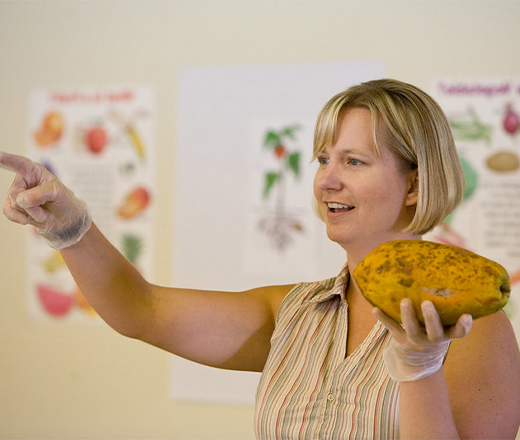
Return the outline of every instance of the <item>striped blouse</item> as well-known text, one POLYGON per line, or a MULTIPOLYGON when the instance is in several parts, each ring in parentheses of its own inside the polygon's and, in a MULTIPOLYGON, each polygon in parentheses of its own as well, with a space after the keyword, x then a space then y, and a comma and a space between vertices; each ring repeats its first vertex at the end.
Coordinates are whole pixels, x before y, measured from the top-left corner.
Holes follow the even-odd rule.
POLYGON ((281 304, 271 342, 271 350, 257 390, 255 413, 255 429, 256 437, 263 440, 318 439, 338 440, 343 439, 391 439, 399 437, 398 408, 399 386, 387 375, 382 356, 391 336, 379 321, 361 344, 346 358, 346 344, 348 328, 348 307, 344 294, 349 274, 346 266, 337 277, 320 282, 298 284, 286 297, 281 304))

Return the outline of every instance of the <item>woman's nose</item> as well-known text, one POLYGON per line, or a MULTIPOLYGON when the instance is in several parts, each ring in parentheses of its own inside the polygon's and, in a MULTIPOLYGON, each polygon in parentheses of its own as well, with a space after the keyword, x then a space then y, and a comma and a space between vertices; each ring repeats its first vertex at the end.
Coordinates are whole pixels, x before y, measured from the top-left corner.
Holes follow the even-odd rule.
POLYGON ((317 183, 319 187, 322 191, 326 191, 337 190, 341 189, 341 180, 336 167, 330 162, 328 164, 318 170, 316 176, 317 183))

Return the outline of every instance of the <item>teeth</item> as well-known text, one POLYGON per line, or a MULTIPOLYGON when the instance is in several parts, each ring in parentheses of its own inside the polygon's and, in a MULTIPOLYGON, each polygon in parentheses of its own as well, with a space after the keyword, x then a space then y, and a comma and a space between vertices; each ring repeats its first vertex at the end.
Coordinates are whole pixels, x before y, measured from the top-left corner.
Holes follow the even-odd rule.
POLYGON ((336 203, 327 203, 327 204, 330 209, 348 209, 352 208, 351 206, 347 205, 340 204, 336 203))

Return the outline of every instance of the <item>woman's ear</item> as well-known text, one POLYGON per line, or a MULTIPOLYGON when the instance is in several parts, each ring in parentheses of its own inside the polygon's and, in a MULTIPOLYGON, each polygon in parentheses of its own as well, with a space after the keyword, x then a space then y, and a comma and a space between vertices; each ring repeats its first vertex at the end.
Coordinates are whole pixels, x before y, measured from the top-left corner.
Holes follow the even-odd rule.
POLYGON ((418 172, 416 169, 410 175, 408 179, 408 191, 406 195, 405 202, 406 206, 412 206, 417 204, 418 200, 419 185, 418 172))

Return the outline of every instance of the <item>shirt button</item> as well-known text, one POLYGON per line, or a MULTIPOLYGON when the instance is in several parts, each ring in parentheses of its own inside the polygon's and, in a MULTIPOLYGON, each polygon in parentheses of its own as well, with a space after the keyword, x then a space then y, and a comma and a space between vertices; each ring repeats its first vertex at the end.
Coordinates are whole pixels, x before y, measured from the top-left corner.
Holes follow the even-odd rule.
POLYGON ((336 399, 335 398, 334 394, 330 393, 327 396, 327 400, 330 402, 332 402, 336 399))

